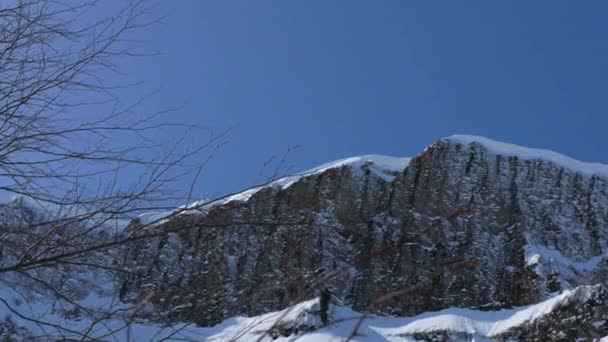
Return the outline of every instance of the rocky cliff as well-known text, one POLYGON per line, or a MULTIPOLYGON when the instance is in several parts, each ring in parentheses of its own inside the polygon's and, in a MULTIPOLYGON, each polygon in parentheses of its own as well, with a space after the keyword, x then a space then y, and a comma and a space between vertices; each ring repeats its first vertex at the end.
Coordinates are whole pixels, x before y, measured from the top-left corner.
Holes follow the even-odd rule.
POLYGON ((130 302, 151 294, 155 309, 150 315, 165 321, 181 320, 210 325, 235 315, 254 315, 284 308, 290 304, 315 297, 319 288, 329 287, 335 301, 362 311, 396 315, 408 315, 451 307, 465 307, 486 310, 531 304, 578 285, 608 282, 608 166, 578 162, 552 152, 522 148, 475 137, 455 136, 439 140, 411 159, 391 159, 374 156, 350 159, 277 181, 215 202, 199 203, 196 208, 154 225, 140 229, 142 222, 133 222, 129 228, 138 233, 155 230, 164 232, 159 238, 138 240, 125 248, 117 262, 138 274, 121 277, 121 297, 130 302))

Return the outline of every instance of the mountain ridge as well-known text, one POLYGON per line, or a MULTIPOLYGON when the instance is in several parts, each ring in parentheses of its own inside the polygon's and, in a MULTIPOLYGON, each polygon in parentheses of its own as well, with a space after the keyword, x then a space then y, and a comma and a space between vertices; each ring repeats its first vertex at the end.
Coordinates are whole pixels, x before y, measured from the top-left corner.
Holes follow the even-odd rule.
MULTIPOLYGON (((356 169, 366 166, 372 165, 376 167, 376 173, 383 176, 387 180, 394 179, 394 173, 403 171, 409 164, 411 160, 439 142, 451 142, 465 146, 477 144, 483 146, 494 156, 516 157, 526 160, 546 161, 586 176, 596 176, 608 179, 608 164, 581 161, 551 150, 536 148, 531 148, 520 145, 512 144, 480 136, 463 134, 457 134, 441 138, 426 147, 414 157, 401 157, 373 154, 355 156, 339 159, 325 163, 302 172, 282 176, 264 183, 260 184, 213 199, 199 200, 180 207, 179 209, 192 209, 199 210, 204 213, 214 206, 225 204, 232 201, 246 201, 254 193, 266 187, 280 186, 284 188, 288 187, 301 178, 324 172, 330 169, 347 166, 356 169)), ((163 216, 169 216, 171 211, 156 213, 145 213, 140 216, 143 223, 149 223, 157 220, 163 216)))
MULTIPOLYGON (((228 201, 203 213, 185 214, 160 226, 170 231, 174 227, 193 225, 193 231, 172 234, 155 242, 130 247, 124 259, 148 270, 143 280, 125 279, 125 287, 131 289, 139 282, 155 284, 165 291, 169 285, 159 280, 173 278, 197 296, 206 293, 191 311, 177 314, 182 319, 208 324, 236 314, 255 315, 283 308, 297 298, 311 298, 306 288, 320 274, 337 269, 345 270, 330 285, 336 297, 356 309, 384 314, 407 315, 453 306, 495 308, 534 304, 552 293, 583 285, 594 284, 605 279, 608 221, 608 182, 601 176, 588 177, 550 160, 517 158, 493 153, 484 145, 474 142, 463 145, 460 138, 440 139, 410 160, 404 169, 388 180, 370 170, 371 163, 344 165, 288 180, 289 187, 271 186, 260 187, 243 201, 228 201), (410 296, 397 296, 389 303, 371 305, 375 297, 396 291, 409 291, 410 296), (159 256, 176 256, 163 261, 159 256), (217 307, 202 303, 217 302, 217 307), (155 265, 145 260, 159 260, 155 265)), ((161 311, 187 302, 175 295, 159 305, 161 311)))
MULTIPOLYGON (((608 283, 608 179, 560 165, 535 149, 516 150, 520 155, 499 154, 496 142, 482 144, 467 136, 441 138, 410 159, 372 155, 347 158, 232 195, 232 200, 202 201, 199 206, 189 205, 183 210, 149 214, 162 220, 148 225, 145 217, 131 221, 120 234, 136 238, 109 251, 106 256, 111 266, 119 265, 125 271, 103 278, 112 280, 120 303, 136 305, 153 293, 139 319, 159 325, 192 324, 209 327, 236 316, 254 317, 291 308, 295 304, 316 299, 321 288, 329 288, 335 308, 346 307, 366 315, 424 317, 424 313, 460 308, 494 315, 499 311, 542 303, 585 286, 608 283)), ((608 325, 597 325, 595 304, 585 300, 569 303, 562 312, 546 316, 532 325, 520 325, 515 336, 539 340, 550 331, 563 331, 566 337, 580 333, 581 327, 595 326, 594 336, 608 335, 608 325), (561 326, 558 320, 580 316, 581 323, 561 326)), ((413 332, 412 340, 449 339, 467 341, 477 338, 464 332, 455 335, 445 330, 413 332)), ((14 207, 4 205, 0 213, 20 208, 17 201, 14 207)), ((508 335, 490 337, 495 340, 506 340, 508 335)), ((558 333, 549 341, 562 341, 558 333)))

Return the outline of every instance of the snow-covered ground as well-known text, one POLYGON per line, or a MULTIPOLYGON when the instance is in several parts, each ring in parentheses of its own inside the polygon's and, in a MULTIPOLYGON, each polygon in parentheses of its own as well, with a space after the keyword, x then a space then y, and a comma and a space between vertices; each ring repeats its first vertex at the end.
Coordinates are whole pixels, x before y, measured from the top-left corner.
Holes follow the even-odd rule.
MULTIPOLYGON (((360 324, 356 334, 350 341, 372 342, 385 341, 407 341, 408 336, 418 333, 425 333, 441 331, 455 333, 465 333, 471 335, 477 342, 505 332, 510 329, 535 320, 551 312, 561 303, 576 295, 583 296, 588 294, 592 287, 579 287, 534 305, 497 311, 483 311, 459 308, 451 308, 435 312, 429 312, 411 317, 391 317, 371 315, 364 316, 360 313, 344 307, 332 307, 332 323, 327 327, 283 337, 279 333, 276 341, 298 341, 303 342, 326 341, 343 341, 352 334, 356 326, 360 324)), ((308 325, 314 324, 316 315, 311 317, 316 301, 312 300, 299 304, 292 308, 251 318, 238 317, 229 319, 213 327, 201 329, 202 337, 208 341, 255 341, 272 329, 278 319, 289 324, 294 321, 308 325)), ((263 341, 271 341, 271 336, 266 336, 263 341)))
MULTIPOLYGON (((166 326, 138 321, 132 321, 132 313, 140 308, 122 303, 114 297, 116 290, 111 279, 103 277, 93 277, 90 284, 90 288, 82 290, 91 292, 88 295, 73 303, 55 300, 48 296, 42 296, 15 290, 10 286, 4 284, 0 288, 0 316, 2 320, 9 321, 26 331, 23 336, 17 333, 13 335, 13 340, 18 341, 27 336, 26 341, 81 340, 85 333, 89 339, 103 341, 159 341, 171 337, 175 340, 200 341, 204 335, 204 329, 190 324, 183 323, 166 326), (112 319, 103 319, 111 311, 112 319), (77 304, 81 309, 75 310, 76 306, 72 303, 77 304), (129 340, 126 335, 132 336, 129 340)), ((4 332, 0 323, 0 333, 4 332)))
MULTIPOLYGON (((410 317, 392 317, 361 314, 348 308, 339 306, 331 306, 331 325, 321 328, 317 314, 317 300, 309 300, 284 310, 253 317, 237 317, 228 319, 213 327, 200 327, 190 324, 178 324, 167 326, 143 322, 134 322, 127 326, 132 308, 105 297, 104 292, 113 293, 113 288, 106 288, 99 292, 93 292, 79 303, 88 308, 97 308, 101 313, 110 308, 124 310, 118 317, 124 318, 104 320, 92 327, 89 336, 103 340, 126 341, 129 333, 132 341, 159 341, 164 339, 194 341, 255 341, 262 337, 262 341, 292 341, 296 339, 301 342, 328 341, 343 341, 350 336, 358 325, 357 333, 351 341, 371 342, 386 341, 405 341, 411 334, 444 331, 470 334, 477 341, 502 333, 513 327, 535 320, 549 313, 557 306, 575 295, 584 296, 592 289, 584 286, 573 290, 566 291, 559 295, 534 305, 498 311, 482 311, 460 308, 451 308, 435 312, 429 312, 410 317), (292 332, 291 336, 282 336, 276 326, 294 326, 300 329, 297 334, 292 332)), ((25 300, 21 294, 4 287, 0 291, 0 298, 11 303, 16 312, 11 312, 4 304, 0 308, 1 318, 9 319, 19 326, 40 337, 40 341, 46 341, 43 337, 63 335, 67 338, 80 338, 77 332, 86 332, 95 318, 84 314, 77 319, 65 319, 58 304, 41 298, 25 300), (63 331, 19 317, 30 317, 74 331, 74 333, 63 331)))

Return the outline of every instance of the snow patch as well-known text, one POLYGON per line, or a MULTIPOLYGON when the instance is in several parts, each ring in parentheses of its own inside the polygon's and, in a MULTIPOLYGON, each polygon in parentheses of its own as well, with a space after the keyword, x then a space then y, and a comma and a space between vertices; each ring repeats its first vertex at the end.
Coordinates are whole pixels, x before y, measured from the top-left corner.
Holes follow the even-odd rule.
POLYGON ((366 166, 376 175, 389 182, 393 180, 396 172, 400 172, 404 170, 410 162, 411 158, 402 158, 378 155, 366 155, 342 159, 327 163, 309 170, 296 174, 284 177, 263 185, 210 202, 203 203, 203 208, 208 209, 212 207, 225 204, 234 201, 247 201, 253 195, 264 188, 271 187, 277 187, 283 189, 288 188, 302 178, 308 176, 322 173, 330 169, 349 166, 355 170, 359 170, 366 166))
POLYGON ((604 258, 608 258, 608 250, 602 255, 592 257, 584 261, 575 261, 561 254, 558 250, 552 249, 542 245, 531 243, 531 238, 527 237, 528 242, 525 247, 525 255, 526 265, 531 266, 537 264, 544 264, 558 268, 562 274, 569 275, 573 272, 577 273, 588 272, 592 272, 598 268, 599 264, 604 258))

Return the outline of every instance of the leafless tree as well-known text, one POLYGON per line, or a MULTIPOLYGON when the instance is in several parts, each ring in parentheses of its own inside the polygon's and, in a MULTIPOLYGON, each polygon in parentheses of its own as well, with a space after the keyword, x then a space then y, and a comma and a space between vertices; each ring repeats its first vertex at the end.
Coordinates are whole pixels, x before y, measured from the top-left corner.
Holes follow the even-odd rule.
MULTIPOLYGON (((54 339, 77 340, 118 340, 117 334, 129 340, 131 324, 138 319, 138 314, 154 297, 155 293, 145 293, 139 302, 131 306, 119 302, 117 292, 103 297, 111 302, 101 306, 85 304, 80 299, 90 293, 108 291, 100 283, 100 278, 137 272, 115 263, 109 254, 127 243, 193 228, 205 228, 200 224, 154 225, 189 210, 188 206, 175 210, 175 204, 191 203, 194 184, 208 161, 227 138, 227 131, 217 133, 163 120, 166 109, 150 113, 140 112, 144 98, 126 102, 119 96, 126 83, 112 84, 107 81, 121 78, 119 64, 124 60, 150 56, 155 53, 136 51, 138 31, 158 23, 159 18, 147 18, 146 4, 139 0, 128 2, 106 15, 94 0, 73 2, 65 0, 0 0, 0 196, 14 196, 18 199, 9 204, 0 204, 0 307, 21 320, 29 322, 54 339), (31 310, 24 312, 14 298, 19 298, 25 303, 38 294, 56 300, 56 310, 65 316, 85 317, 88 324, 83 327, 64 326, 31 310), (135 224, 140 213, 151 210, 168 212, 145 224, 135 224), (173 184, 185 177, 191 177, 191 186, 183 192, 175 192, 173 184), (171 143, 160 143, 155 136, 170 129, 176 138, 171 143), (193 128, 197 137, 207 137, 193 145, 189 141, 193 128)), ((289 304, 304 300, 345 272, 339 268, 312 278, 308 290, 289 304)), ((294 147, 281 156, 269 159, 264 166, 277 165, 267 184, 288 171, 287 158, 294 147)), ((413 287, 393 291, 376 298, 373 305, 418 289, 413 287)), ((165 334, 157 334, 158 340, 185 339, 179 333, 189 325, 183 325, 165 334)), ((287 309, 267 330, 259 332, 260 342, 280 325, 291 309, 287 309)), ((274 225, 267 222, 228 222, 229 226, 274 225)), ((241 340, 246 332, 257 328, 254 324, 235 334, 233 340, 241 340)), ((359 317, 350 339, 357 336, 365 315, 359 317)), ((374 258, 395 246, 387 246, 365 258, 374 258)), ((304 222, 293 222, 294 227, 306 226, 304 222)), ((476 267, 463 263, 457 267, 476 267)))
POLYGON ((171 186, 178 180, 188 176, 195 182, 209 158, 226 140, 227 135, 163 120, 167 109, 149 113, 140 113, 143 98, 127 102, 119 96, 122 88, 134 85, 125 83, 113 84, 107 80, 123 79, 118 67, 124 59, 146 57, 155 53, 137 51, 137 31, 158 23, 159 18, 147 18, 146 4, 139 0, 128 2, 108 14, 94 1, 17 0, 0 2, 0 194, 4 197, 15 196, 18 200, 2 206, 4 220, 0 224, 0 284, 28 301, 31 291, 52 295, 65 310, 88 316, 93 323, 84 331, 58 325, 43 318, 25 315, 0 293, 0 305, 21 318, 39 326, 50 335, 77 337, 83 340, 95 339, 96 328, 110 318, 125 317, 125 327, 106 327, 106 335, 128 326, 135 309, 117 305, 102 310, 84 306, 77 301, 79 287, 91 286, 90 269, 105 273, 129 272, 108 262, 105 253, 111 248, 140 235, 134 230, 124 231, 124 226, 143 211, 174 207, 174 203, 189 203, 193 188, 177 193, 171 186), (174 141, 161 143, 153 137, 160 131, 173 130, 174 141), (192 145, 189 140, 193 129, 205 140, 192 145), (41 210, 32 213, 32 206, 41 210))

